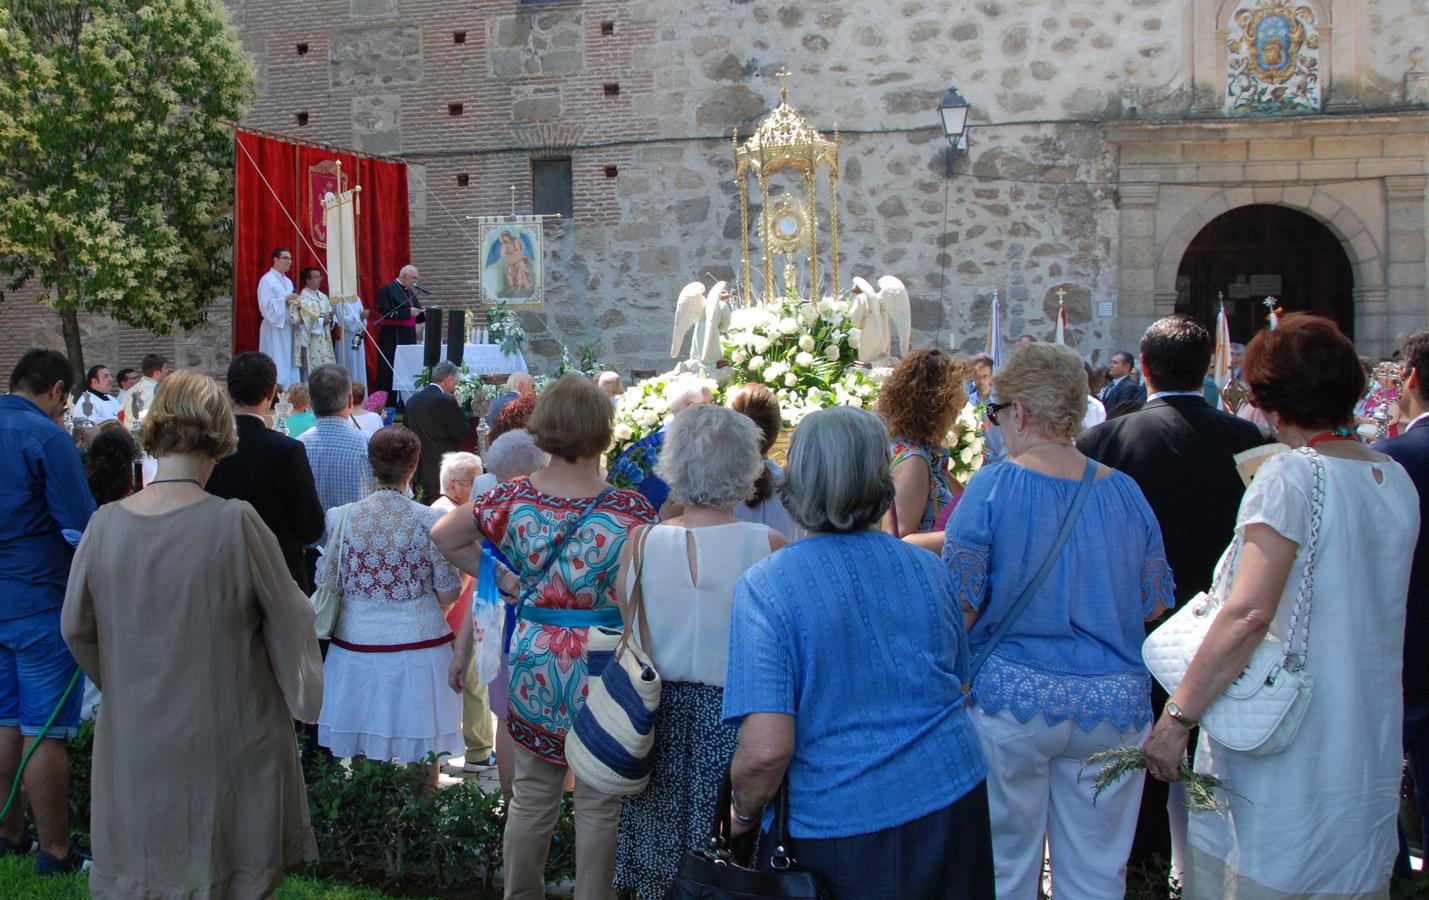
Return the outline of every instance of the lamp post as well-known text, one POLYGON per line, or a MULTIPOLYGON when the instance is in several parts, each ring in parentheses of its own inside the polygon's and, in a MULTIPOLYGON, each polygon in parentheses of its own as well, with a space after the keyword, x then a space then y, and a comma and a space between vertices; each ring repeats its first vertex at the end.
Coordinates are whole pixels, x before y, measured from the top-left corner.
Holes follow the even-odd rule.
POLYGON ((958 151, 967 151, 966 129, 969 104, 955 87, 951 87, 939 104, 938 110, 944 134, 949 143, 947 155, 947 177, 953 176, 953 163, 958 151))

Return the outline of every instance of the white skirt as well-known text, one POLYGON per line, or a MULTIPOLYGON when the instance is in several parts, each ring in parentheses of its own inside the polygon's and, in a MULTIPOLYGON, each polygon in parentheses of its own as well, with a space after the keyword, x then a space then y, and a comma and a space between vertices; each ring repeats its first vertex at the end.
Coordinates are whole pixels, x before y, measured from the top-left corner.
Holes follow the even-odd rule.
POLYGON ((340 758, 363 756, 369 759, 407 763, 423 762, 430 753, 462 755, 465 749, 461 732, 462 698, 446 682, 453 651, 451 643, 421 649, 379 653, 355 652, 332 645, 324 663, 324 697, 318 721, 318 743, 340 758))

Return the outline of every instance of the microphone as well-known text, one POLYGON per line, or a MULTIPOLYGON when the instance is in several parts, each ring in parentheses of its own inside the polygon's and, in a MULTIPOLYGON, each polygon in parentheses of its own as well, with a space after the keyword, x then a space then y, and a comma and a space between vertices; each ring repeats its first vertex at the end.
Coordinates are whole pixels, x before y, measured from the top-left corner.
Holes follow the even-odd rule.
POLYGON ((430 295, 434 293, 418 284, 414 284, 413 289, 418 292, 425 295, 430 295))

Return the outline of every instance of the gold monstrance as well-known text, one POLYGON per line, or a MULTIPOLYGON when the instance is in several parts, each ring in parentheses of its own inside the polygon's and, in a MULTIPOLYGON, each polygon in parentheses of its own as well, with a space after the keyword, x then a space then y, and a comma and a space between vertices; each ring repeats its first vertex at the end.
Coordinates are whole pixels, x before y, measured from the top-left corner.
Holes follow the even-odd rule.
MULTIPOLYGON (((772 302, 780 294, 774 275, 775 255, 785 256, 784 280, 792 286, 795 270, 793 255, 807 252, 809 269, 809 297, 816 300, 820 296, 817 254, 817 224, 816 179, 821 166, 827 168, 833 294, 839 291, 837 189, 839 168, 837 128, 831 140, 818 133, 788 102, 787 85, 780 85, 780 104, 762 121, 753 135, 741 145, 735 128, 733 136, 736 167, 735 180, 740 192, 742 227, 742 283, 744 303, 752 303, 755 296, 751 286, 747 180, 751 171, 758 180, 762 205, 760 230, 763 258, 764 289, 762 302, 772 302), (785 194, 771 202, 770 187, 771 176, 786 168, 804 174, 804 201, 785 194)), ((789 72, 781 70, 779 77, 786 78, 789 72)))

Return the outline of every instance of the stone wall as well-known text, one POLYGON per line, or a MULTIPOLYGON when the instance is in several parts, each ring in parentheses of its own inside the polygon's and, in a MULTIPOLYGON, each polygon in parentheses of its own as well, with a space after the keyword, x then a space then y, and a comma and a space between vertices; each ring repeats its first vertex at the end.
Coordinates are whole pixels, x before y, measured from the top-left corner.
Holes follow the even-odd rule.
MULTIPOLYGON (((745 134, 778 100, 777 71, 787 67, 790 99, 819 130, 841 132, 841 276, 900 275, 912 293, 917 340, 981 349, 992 290, 1004 298, 1005 338, 1051 335, 1056 290, 1065 289, 1073 338, 1089 357, 1132 341, 1157 306, 1154 252, 1125 254, 1126 199, 1145 198, 1144 184, 1124 184, 1123 145, 1107 129, 1151 121, 1217 120, 1224 88, 1222 3, 1211 0, 965 0, 880 4, 647 0, 479 1, 458 5, 442 0, 229 0, 244 41, 258 61, 262 93, 248 120, 251 125, 406 158, 411 167, 412 256, 428 286, 448 305, 475 306, 478 284, 472 216, 508 212, 515 184, 517 210, 529 212, 531 159, 569 156, 573 167, 575 218, 547 228, 547 304, 523 314, 538 363, 590 340, 604 360, 622 369, 667 367, 674 297, 687 280, 736 279, 741 224, 733 178, 732 128, 745 134), (954 83, 973 105, 969 147, 950 180, 935 106, 954 83), (1096 300, 1117 300, 1120 317, 1095 318, 1096 300), (1138 259, 1150 253, 1153 267, 1143 279, 1138 259)), ((1425 0, 1357 0, 1324 6, 1309 0, 1322 27, 1329 105, 1342 116, 1399 111, 1423 135, 1425 114, 1413 112, 1423 64, 1414 36, 1429 33, 1425 0)), ((1399 212, 1400 245, 1414 245, 1413 223, 1424 221, 1422 202, 1417 217, 1399 212)), ((1342 179, 1312 168, 1289 175, 1295 184, 1342 179)), ((1174 186, 1183 174, 1172 165, 1151 176, 1174 186)), ((1223 140, 1255 122, 1227 122, 1223 140)), ((1226 179, 1252 180, 1245 162, 1226 179)), ((13 314, 0 308, 0 326, 8 332, 13 314)))

